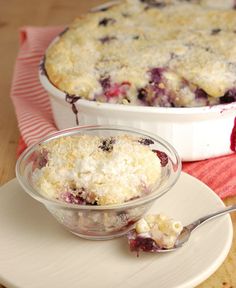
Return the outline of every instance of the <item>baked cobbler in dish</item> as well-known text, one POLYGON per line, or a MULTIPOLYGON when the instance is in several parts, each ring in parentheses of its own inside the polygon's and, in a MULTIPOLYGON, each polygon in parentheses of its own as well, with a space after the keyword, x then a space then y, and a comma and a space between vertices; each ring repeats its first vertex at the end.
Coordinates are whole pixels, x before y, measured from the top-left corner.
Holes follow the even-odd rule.
POLYGON ((162 161, 164 153, 156 150, 152 150, 151 146, 154 142, 150 139, 146 139, 125 135, 110 137, 103 137, 88 135, 80 135, 76 136, 68 136, 55 139, 41 145, 37 162, 34 166, 33 181, 35 186, 41 194, 50 199, 62 201, 71 204, 94 205, 102 205, 121 204, 131 200, 136 199, 151 193, 161 180, 162 174, 162 169, 167 163, 162 161))
POLYGON ((66 93, 68 97, 75 97, 99 102, 166 107, 193 107, 222 104, 236 101, 236 15, 235 4, 233 0, 222 1, 202 0, 124 0, 112 7, 93 13, 89 13, 75 20, 48 49, 45 56, 44 68, 49 79, 55 86, 66 93))

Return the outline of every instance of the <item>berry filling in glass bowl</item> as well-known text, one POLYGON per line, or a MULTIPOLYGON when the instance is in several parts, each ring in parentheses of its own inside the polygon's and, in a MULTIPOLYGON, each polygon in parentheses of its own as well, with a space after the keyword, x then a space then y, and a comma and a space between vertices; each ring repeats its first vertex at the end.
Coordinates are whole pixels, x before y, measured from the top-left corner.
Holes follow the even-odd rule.
POLYGON ((156 136, 143 131, 119 126, 95 126, 93 127, 77 127, 58 132, 43 139, 25 151, 17 161, 16 172, 18 180, 27 193, 40 202, 44 204, 51 214, 66 228, 73 233, 81 237, 91 239, 108 239, 126 234, 132 227, 147 211, 154 201, 167 192, 175 183, 179 176, 181 168, 181 161, 174 148, 165 141, 156 136))
POLYGON ((69 136, 56 139, 42 145, 40 150, 33 174, 33 180, 35 185, 42 194, 49 198, 73 204, 102 205, 120 204, 144 196, 152 191, 154 187, 158 187, 161 176, 161 168, 168 164, 168 156, 163 152, 152 150, 149 146, 154 143, 151 139, 129 136, 131 135, 124 135, 109 137, 102 137, 90 135, 69 136), (38 162, 38 169, 36 166, 38 162))

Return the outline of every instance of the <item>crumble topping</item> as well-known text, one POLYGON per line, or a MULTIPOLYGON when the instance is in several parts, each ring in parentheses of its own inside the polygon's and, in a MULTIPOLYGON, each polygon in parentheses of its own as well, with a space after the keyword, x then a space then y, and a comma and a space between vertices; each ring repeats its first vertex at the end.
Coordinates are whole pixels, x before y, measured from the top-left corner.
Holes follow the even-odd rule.
POLYGON ((46 72, 51 82, 69 95, 95 101, 131 105, 139 105, 173 107, 186 107, 212 105, 236 101, 236 15, 235 4, 233 0, 220 1, 204 0, 192 0, 188 1, 178 0, 124 0, 119 4, 95 13, 91 13, 76 19, 52 46, 47 51, 45 64, 46 72))
POLYGON ((76 136, 68 136, 52 140, 42 145, 40 151, 42 159, 36 162, 42 164, 37 166, 33 173, 33 181, 39 192, 48 198, 75 204, 104 205, 115 204, 120 204, 130 200, 135 199, 150 193, 155 185, 157 185, 161 178, 161 162, 156 153, 151 150, 152 140, 139 138, 127 135, 123 135, 111 137, 102 137, 87 135, 78 135, 76 136))

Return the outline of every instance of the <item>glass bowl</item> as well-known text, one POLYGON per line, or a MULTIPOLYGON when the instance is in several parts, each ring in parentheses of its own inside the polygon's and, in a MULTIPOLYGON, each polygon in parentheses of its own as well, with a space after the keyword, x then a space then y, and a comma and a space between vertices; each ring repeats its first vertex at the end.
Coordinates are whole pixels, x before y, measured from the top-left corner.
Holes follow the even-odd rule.
POLYGON ((126 234, 134 225, 147 211, 154 202, 168 191, 169 191, 179 178, 181 170, 181 161, 176 151, 171 145, 161 138, 144 131, 121 126, 87 126, 85 127, 77 127, 64 130, 50 135, 42 139, 24 151, 19 158, 16 164, 16 176, 20 184, 27 193, 32 197, 43 204, 47 209, 56 219, 56 220, 72 233, 83 238, 97 240, 102 240, 109 239, 126 234), (161 170, 161 178, 157 185, 149 194, 134 200, 128 201, 122 204, 100 206, 96 205, 82 205, 65 203, 60 201, 48 199, 39 192, 34 185, 32 177, 37 162, 39 157, 39 149, 41 144, 48 142, 56 138, 74 135, 94 135, 107 137, 125 134, 152 140, 153 144, 150 144, 150 148, 163 152, 165 156, 165 161, 167 156, 168 162, 162 165, 161 170))

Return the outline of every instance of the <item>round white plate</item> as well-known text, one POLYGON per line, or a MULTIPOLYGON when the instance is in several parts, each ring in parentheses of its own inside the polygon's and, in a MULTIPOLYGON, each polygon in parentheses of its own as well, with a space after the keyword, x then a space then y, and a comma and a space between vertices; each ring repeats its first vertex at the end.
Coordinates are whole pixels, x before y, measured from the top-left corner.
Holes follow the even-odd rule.
MULTIPOLYGON (((24 193, 15 178, 0 189, 0 282, 8 287, 25 288, 44 288, 52 287, 63 288, 67 287, 74 288, 120 288, 124 287, 175 288, 194 287, 209 277, 222 263, 228 254, 232 239, 232 225, 229 215, 223 216, 204 225, 194 232, 187 245, 177 251, 166 254, 156 254, 140 253, 139 257, 129 251, 126 239, 122 238, 106 241, 92 241, 80 239, 65 230, 51 217, 43 206, 24 193)), ((170 216, 180 220, 186 224, 205 214, 215 211, 224 206, 223 202, 217 197, 215 193, 202 183, 189 175, 182 173, 180 179, 173 189, 154 204, 152 210, 158 213, 163 212, 170 216)))

